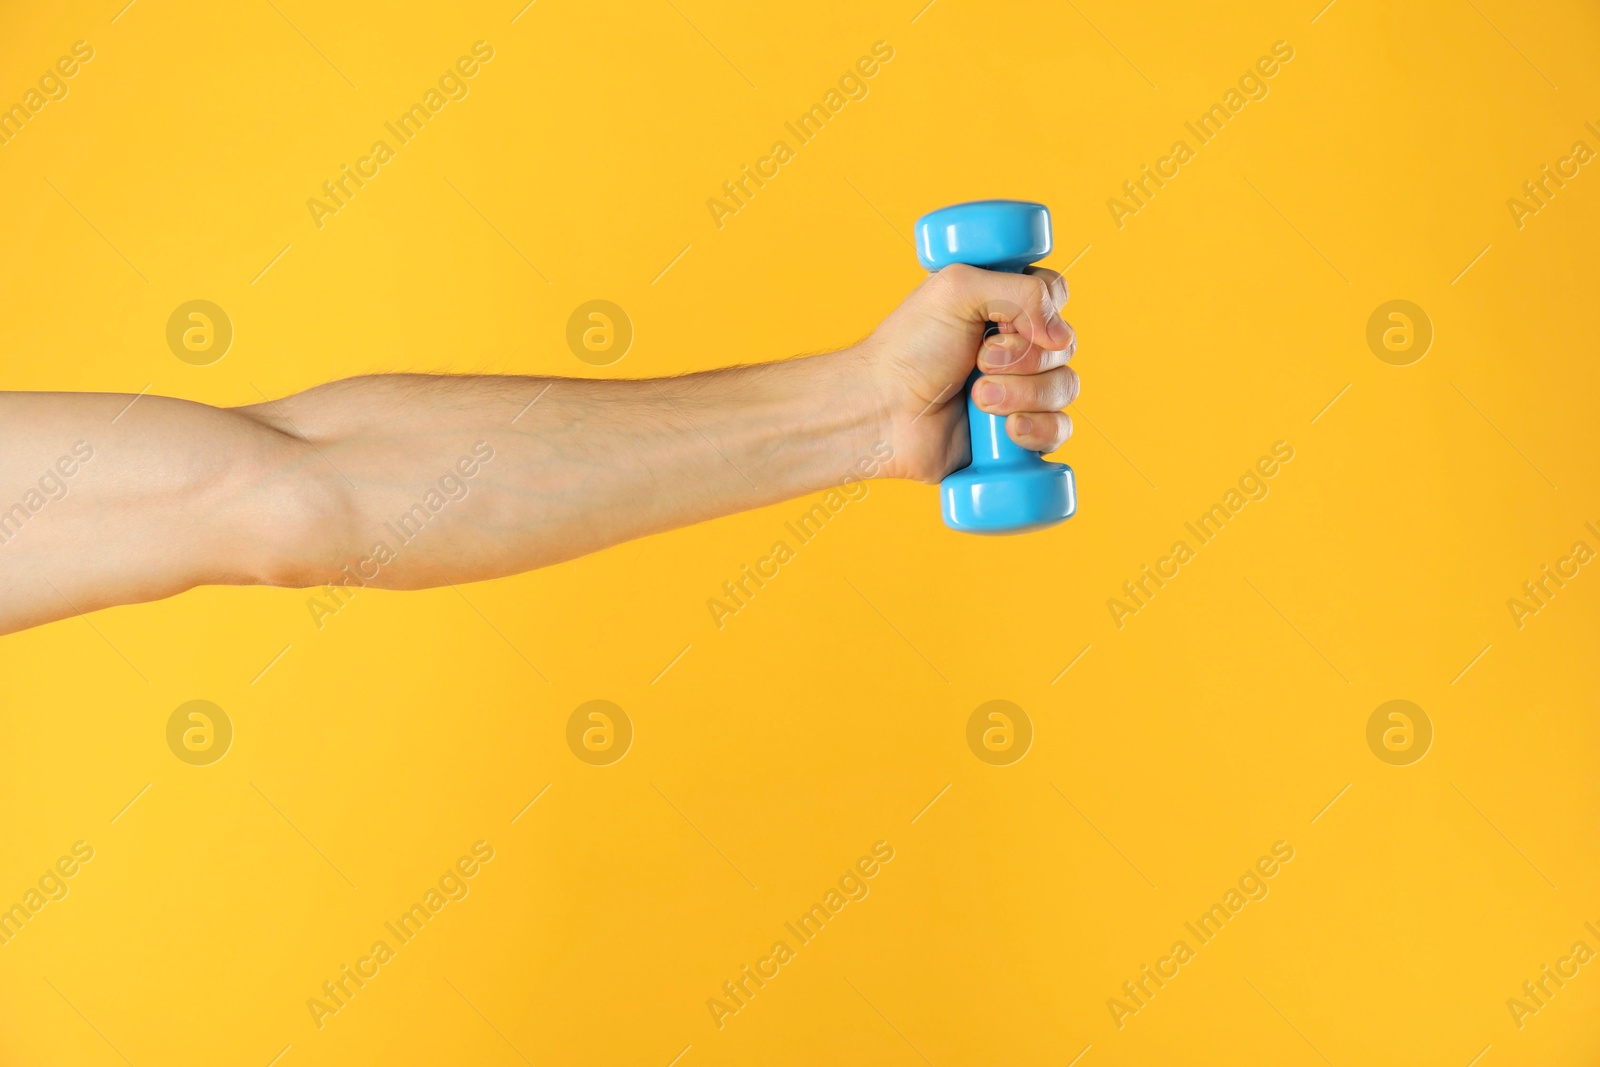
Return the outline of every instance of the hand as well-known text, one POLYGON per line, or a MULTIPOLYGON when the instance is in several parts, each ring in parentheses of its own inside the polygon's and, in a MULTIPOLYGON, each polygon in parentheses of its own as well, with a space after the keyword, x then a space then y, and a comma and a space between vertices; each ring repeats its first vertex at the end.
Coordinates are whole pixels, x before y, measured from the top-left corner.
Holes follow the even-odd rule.
POLYGON ((1077 373, 1066 365, 1077 347, 1073 330, 1060 316, 1068 295, 1066 281, 1054 271, 1035 267, 1022 274, 998 273, 955 264, 929 276, 857 349, 866 359, 895 453, 882 473, 932 483, 971 462, 963 386, 975 365, 984 374, 974 385, 974 398, 981 411, 1006 416, 1007 436, 1023 447, 1045 453, 1059 449, 1072 433, 1071 419, 1062 410, 1080 393, 1077 373), (996 322, 1001 330, 984 341, 985 325, 996 322))

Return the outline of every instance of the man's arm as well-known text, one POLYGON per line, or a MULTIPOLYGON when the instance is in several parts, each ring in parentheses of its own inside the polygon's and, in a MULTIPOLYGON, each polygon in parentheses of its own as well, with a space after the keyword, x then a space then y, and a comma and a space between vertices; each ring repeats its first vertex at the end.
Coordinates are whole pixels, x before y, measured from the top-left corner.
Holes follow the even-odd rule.
POLYGON ((228 410, 153 395, 0 393, 0 634, 113 605, 160 599, 202 584, 314 585, 355 581, 381 588, 412 589, 514 574, 589 553, 615 543, 839 485, 847 477, 899 476, 932 481, 968 462, 960 386, 977 359, 1002 395, 979 406, 1011 416, 1007 429, 1019 443, 1049 452, 1071 432, 1062 408, 1076 395, 1071 332, 1058 315, 1066 288, 1054 274, 1010 275, 952 267, 931 277, 866 341, 836 353, 660 380, 604 381, 518 377, 379 376, 338 381, 277 401, 228 410), (1003 332, 983 344, 985 322, 1001 322, 1003 332))

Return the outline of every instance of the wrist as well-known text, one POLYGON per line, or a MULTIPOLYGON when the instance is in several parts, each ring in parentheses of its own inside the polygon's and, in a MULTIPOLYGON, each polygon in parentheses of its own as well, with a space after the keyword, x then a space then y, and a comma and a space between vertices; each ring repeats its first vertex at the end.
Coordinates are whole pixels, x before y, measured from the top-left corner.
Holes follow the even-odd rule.
POLYGON ((839 404, 841 453, 847 461, 839 477, 866 479, 898 477, 895 466, 896 451, 895 412, 869 340, 816 358, 819 389, 830 404, 839 404))

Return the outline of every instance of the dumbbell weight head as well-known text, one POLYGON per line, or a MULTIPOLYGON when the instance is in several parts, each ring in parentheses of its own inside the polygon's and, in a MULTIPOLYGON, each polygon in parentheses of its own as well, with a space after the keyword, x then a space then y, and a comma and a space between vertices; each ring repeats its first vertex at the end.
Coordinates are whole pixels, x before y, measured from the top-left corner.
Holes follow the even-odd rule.
MULTIPOLYGON (((956 531, 986 534, 1012 534, 1045 528, 1071 517, 1076 511, 1075 481, 1071 467, 1043 460, 1040 454, 1017 445, 1006 435, 1004 418, 980 411, 972 402, 971 386, 980 375, 975 369, 965 385, 972 464, 947 476, 940 484, 941 505, 945 524, 956 531)), ((916 250, 922 267, 932 271, 957 263, 1017 274, 1052 251, 1050 213, 1044 205, 1025 201, 989 200, 953 205, 924 215, 915 225, 916 250)))

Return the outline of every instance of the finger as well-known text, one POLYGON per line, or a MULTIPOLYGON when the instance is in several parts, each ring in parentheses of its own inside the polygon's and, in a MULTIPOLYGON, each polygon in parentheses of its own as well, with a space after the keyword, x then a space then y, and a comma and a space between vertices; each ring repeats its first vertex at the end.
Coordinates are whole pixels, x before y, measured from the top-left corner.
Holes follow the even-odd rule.
POLYGON ((1065 298, 1065 284, 1055 272, 1043 271, 1018 274, 988 271, 962 264, 954 264, 941 269, 937 275, 952 291, 960 312, 972 319, 1000 323, 1003 331, 1008 326, 1045 350, 1063 350, 1071 338, 1071 330, 1061 318, 1061 308, 1065 298))
POLYGON ((1006 427, 1008 436, 1018 445, 1037 452, 1049 453, 1058 450, 1072 436, 1073 426, 1070 416, 1063 412, 1038 412, 1023 414, 1014 414, 1008 417, 1006 427))
POLYGON ((1041 349, 1016 332, 994 334, 986 339, 979 353, 979 370, 986 372, 1001 372, 1009 374, 1035 374, 1064 365, 1076 350, 1075 336, 1062 350, 1041 349))
POLYGON ((1024 273, 1038 278, 1046 283, 1054 306, 1058 313, 1063 309, 1069 298, 1069 290, 1066 278, 1058 272, 1045 267, 1032 266, 1025 268, 1024 273))
POLYGON ((973 386, 973 401, 980 410, 997 415, 1058 411, 1076 400, 1080 387, 1077 373, 1070 367, 1064 366, 1033 375, 991 374, 981 377, 973 386))

